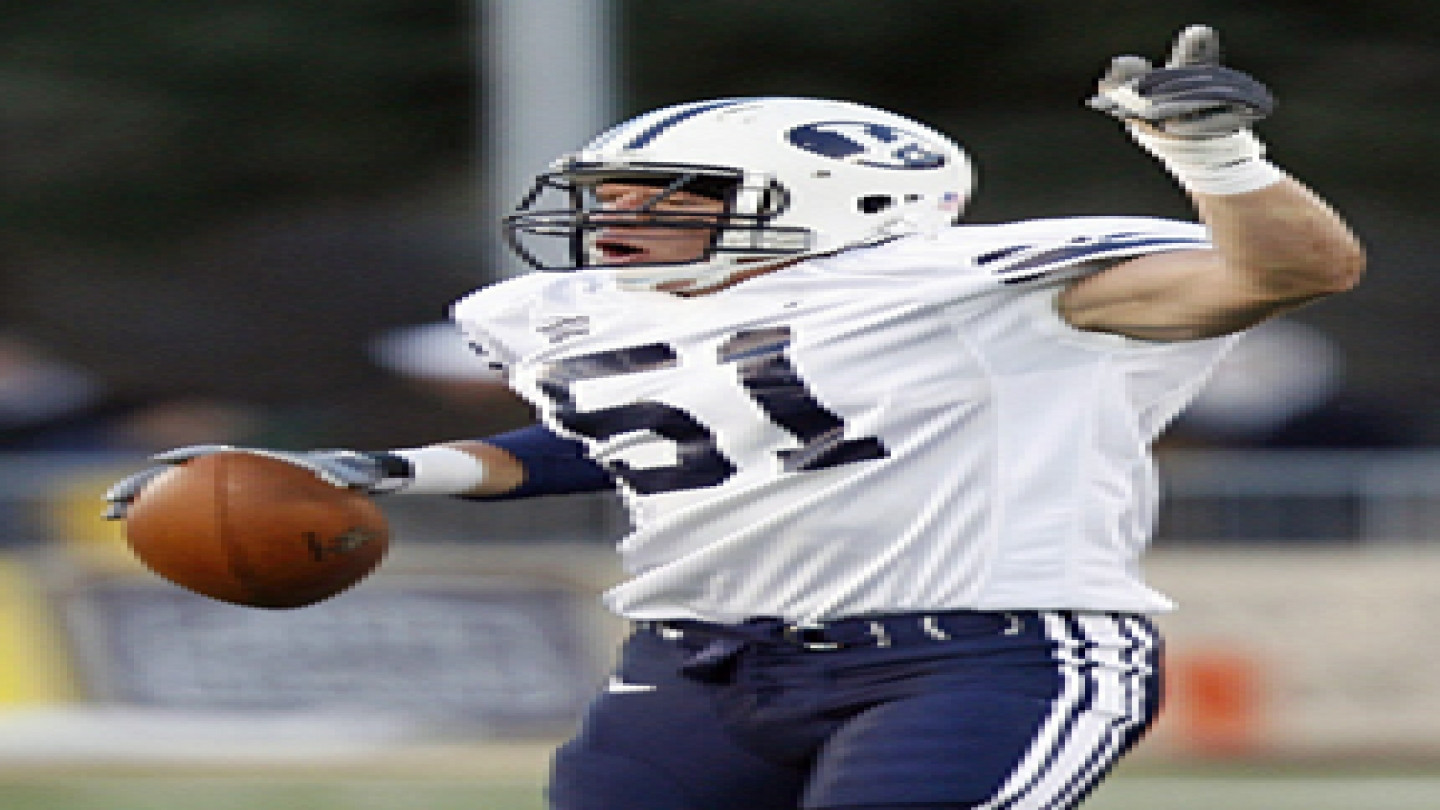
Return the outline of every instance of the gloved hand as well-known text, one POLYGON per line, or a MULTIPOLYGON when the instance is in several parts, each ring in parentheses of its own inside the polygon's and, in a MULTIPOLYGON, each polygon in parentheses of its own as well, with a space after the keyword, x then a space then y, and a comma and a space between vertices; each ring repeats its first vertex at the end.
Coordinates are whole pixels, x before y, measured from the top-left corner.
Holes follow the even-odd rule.
POLYGON ((1129 122, 1142 122, 1165 134, 1186 139, 1220 138, 1243 130, 1274 112, 1275 100, 1267 88, 1248 74, 1220 65, 1219 33, 1206 25, 1192 25, 1180 32, 1164 67, 1155 69, 1147 59, 1132 55, 1114 57, 1106 74, 1099 81, 1097 94, 1086 101, 1090 107, 1129 122))
POLYGON ((403 486, 409 481, 410 471, 404 462, 386 454, 372 453, 350 450, 285 451, 235 447, 227 445, 196 445, 170 450, 151 457, 162 465, 148 468, 125 478, 110 487, 104 497, 107 505, 102 517, 108 520, 124 519, 130 505, 148 483, 174 465, 183 464, 195 458, 220 452, 245 452, 278 460, 309 470, 322 480, 336 487, 362 490, 369 493, 387 492, 403 486))

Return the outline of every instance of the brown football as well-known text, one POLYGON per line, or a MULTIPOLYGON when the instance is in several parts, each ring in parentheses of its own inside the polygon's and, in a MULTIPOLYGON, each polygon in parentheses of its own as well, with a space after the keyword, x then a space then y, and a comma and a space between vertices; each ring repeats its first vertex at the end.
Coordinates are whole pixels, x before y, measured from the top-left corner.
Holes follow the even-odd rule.
POLYGON ((293 608, 313 604, 340 593, 371 573, 389 550, 389 529, 384 515, 366 494, 330 485, 299 466, 247 452, 222 452, 201 456, 166 471, 148 483, 129 508, 125 524, 126 540, 139 559, 159 576, 210 598, 252 607, 293 608))

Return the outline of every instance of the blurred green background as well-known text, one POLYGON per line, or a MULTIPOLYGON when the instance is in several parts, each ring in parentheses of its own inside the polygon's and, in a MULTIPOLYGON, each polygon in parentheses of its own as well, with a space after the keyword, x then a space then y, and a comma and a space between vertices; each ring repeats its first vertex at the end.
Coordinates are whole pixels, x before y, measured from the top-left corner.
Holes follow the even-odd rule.
MULTIPOLYGON (((420 442, 505 428, 525 417, 516 407, 446 408, 373 367, 362 347, 385 329, 442 319, 446 303, 514 267, 495 266, 495 228, 484 214, 486 132, 506 123, 484 120, 492 80, 484 69, 485 17, 476 6, 444 0, 216 0, 206 3, 52 1, 7 4, 0 32, 0 331, 21 335, 95 374, 117 409, 182 396, 238 404, 257 416, 256 437, 298 445, 420 442)), ((1439 246, 1435 130, 1440 117, 1440 19, 1429 0, 1377 0, 1372 3, 1222 0, 956 3, 951 0, 617 0, 589 2, 612 11, 620 116, 692 98, 760 94, 835 96, 896 109, 950 132, 974 153, 982 176, 972 221, 1105 213, 1190 216, 1173 183, 1108 120, 1081 105, 1110 56, 1131 51, 1162 58, 1175 31, 1200 21, 1220 28, 1231 62, 1273 85, 1281 108, 1261 129, 1275 160, 1315 186, 1351 219, 1371 247, 1374 272, 1360 291, 1301 314, 1343 346, 1347 388, 1380 412, 1408 443, 1440 438, 1440 420, 1428 405, 1440 388, 1429 354, 1440 339, 1432 304, 1440 295, 1431 257, 1439 246)), ((567 104, 564 92, 536 103, 567 104)))

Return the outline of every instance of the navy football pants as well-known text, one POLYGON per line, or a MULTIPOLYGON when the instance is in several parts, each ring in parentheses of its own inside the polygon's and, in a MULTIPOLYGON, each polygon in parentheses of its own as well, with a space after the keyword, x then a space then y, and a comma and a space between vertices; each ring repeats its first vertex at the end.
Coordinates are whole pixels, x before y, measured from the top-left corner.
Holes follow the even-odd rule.
POLYGON ((730 626, 682 622, 643 626, 625 643, 614 679, 591 707, 577 736, 557 752, 549 790, 552 810, 794 810, 806 808, 1057 810, 1074 807, 1148 727, 1159 708, 1160 639, 1147 618, 1129 615, 1057 612, 959 613, 843 621, 820 630, 797 630, 770 619, 730 626))

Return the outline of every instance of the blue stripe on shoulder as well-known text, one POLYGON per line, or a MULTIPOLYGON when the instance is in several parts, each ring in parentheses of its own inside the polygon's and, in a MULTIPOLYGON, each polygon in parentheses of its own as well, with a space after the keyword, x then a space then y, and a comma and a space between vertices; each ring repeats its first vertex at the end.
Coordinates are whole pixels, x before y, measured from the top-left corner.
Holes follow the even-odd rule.
MULTIPOLYGON (((1002 276, 1003 283, 1012 284, 1025 282, 1043 275, 1047 272, 1084 261, 1116 256, 1157 252, 1163 249, 1201 249, 1211 245, 1207 240, 1190 237, 1162 236, 1148 236, 1140 234, 1116 234, 1094 239, 1089 239, 1040 252, 997 268, 996 273, 1002 276)), ((1015 250, 1003 253, 1005 258, 1021 250, 1015 250)), ((1002 258, 991 254, 990 261, 1002 258)))

